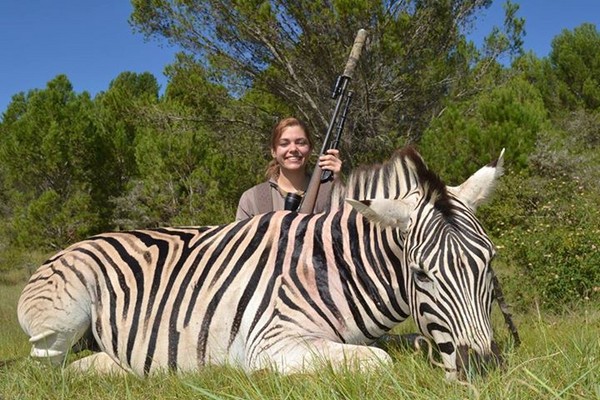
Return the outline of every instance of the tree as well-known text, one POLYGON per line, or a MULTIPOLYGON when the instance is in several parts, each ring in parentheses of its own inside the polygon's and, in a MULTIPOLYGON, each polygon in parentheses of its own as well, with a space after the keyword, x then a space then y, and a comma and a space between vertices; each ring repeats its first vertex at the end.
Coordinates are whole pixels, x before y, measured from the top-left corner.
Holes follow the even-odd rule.
POLYGON ((519 171, 528 168, 529 157, 535 147, 539 132, 549 127, 546 113, 540 92, 521 76, 514 76, 503 85, 497 87, 490 92, 482 92, 471 101, 450 103, 444 113, 432 123, 424 135, 420 144, 422 155, 430 162, 432 169, 439 172, 450 184, 464 181, 474 171, 487 162, 498 156, 503 148, 508 149, 506 157, 512 170, 519 171))
POLYGON ((27 94, 14 97, 1 126, 0 147, 0 157, 14 231, 19 242, 26 245, 48 245, 61 246, 73 240, 103 227, 98 210, 104 199, 96 195, 101 192, 96 178, 106 172, 102 149, 104 145, 95 123, 94 106, 89 94, 76 95, 69 80, 63 75, 59 75, 47 84, 46 90, 32 90, 27 94), (65 219, 70 219, 70 224, 65 224, 65 219))
MULTIPOLYGON (((107 91, 99 94, 95 100, 97 111, 98 123, 103 142, 106 146, 103 156, 107 163, 111 165, 110 173, 105 170, 98 178, 102 183, 106 198, 119 196, 130 179, 137 175, 137 169, 134 150, 137 132, 140 129, 151 124, 147 117, 147 111, 157 106, 159 89, 157 79, 151 73, 143 73, 123 72, 111 82, 107 91)), ((104 216, 110 219, 110 212, 104 216)))
POLYGON ((164 129, 146 128, 138 132, 135 147, 136 164, 140 175, 130 180, 123 195, 114 199, 116 211, 115 224, 120 228, 125 229, 171 225, 203 225, 230 222, 233 218, 241 188, 249 187, 253 182, 247 181, 238 175, 246 159, 239 157, 232 157, 231 153, 222 150, 222 146, 212 133, 198 127, 191 121, 179 121, 164 129))
POLYGON ((86 135, 92 124, 91 116, 92 102, 87 93, 78 96, 73 93, 72 85, 64 75, 60 75, 48 83, 46 90, 31 90, 27 96, 20 96, 14 100, 18 103, 9 108, 3 123, 0 156, 7 171, 8 184, 33 196, 37 196, 49 188, 66 195, 72 187, 72 182, 84 180, 87 168, 82 168, 90 162, 92 154, 85 154, 93 134, 86 135))
MULTIPOLYGON (((306 120, 316 133, 324 132, 333 106, 329 96, 335 79, 342 71, 355 35, 359 28, 369 29, 369 40, 354 78, 355 99, 349 129, 352 133, 346 140, 345 146, 352 146, 357 163, 378 156, 382 149, 388 150, 407 140, 418 140, 430 120, 440 111, 444 98, 457 90, 476 58, 473 48, 466 43, 463 31, 468 29, 478 11, 490 5, 492 0, 404 1, 350 0, 331 2, 307 0, 293 1, 243 1, 213 0, 205 1, 133 0, 134 11, 131 17, 132 25, 149 37, 161 36, 180 46, 212 72, 211 79, 224 85, 240 102, 254 100, 243 96, 251 88, 267 92, 279 102, 288 105, 296 115, 306 120)), ((512 47, 508 46, 494 53, 493 58, 512 47)))
POLYGON ((590 109, 597 109, 600 105, 600 34, 593 24, 585 23, 571 31, 565 30, 552 40, 552 48, 549 58, 558 79, 562 83, 559 88, 559 95, 564 105, 571 109, 581 106, 590 109))
POLYGON ((255 174, 239 174, 248 171, 260 171, 262 162, 259 147, 247 144, 251 136, 245 131, 235 131, 221 120, 230 120, 239 109, 230 105, 238 100, 231 98, 225 88, 211 81, 207 70, 180 53, 174 63, 165 69, 170 81, 164 96, 159 99, 156 81, 150 74, 123 73, 112 82, 108 90, 96 97, 99 126, 108 151, 104 158, 114 167, 108 175, 105 170, 103 187, 109 200, 109 209, 101 216, 114 229, 128 229, 183 224, 211 224, 232 220, 241 190, 256 183, 255 174))

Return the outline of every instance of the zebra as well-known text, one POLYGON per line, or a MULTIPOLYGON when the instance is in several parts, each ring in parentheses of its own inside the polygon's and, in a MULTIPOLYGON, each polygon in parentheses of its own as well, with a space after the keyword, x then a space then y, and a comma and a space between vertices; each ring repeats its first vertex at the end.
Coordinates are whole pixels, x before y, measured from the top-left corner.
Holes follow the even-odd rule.
POLYGON ((382 164, 357 168, 333 193, 331 211, 312 215, 282 210, 223 225, 196 227, 174 227, 106 233, 83 240, 54 255, 38 268, 25 286, 18 303, 18 319, 32 345, 31 356, 61 365, 70 350, 91 347, 98 351, 69 365, 75 371, 93 370, 101 373, 128 372, 143 376, 160 371, 194 371, 207 365, 230 365, 250 371, 268 368, 283 374, 318 370, 324 363, 339 371, 351 365, 366 371, 393 361, 387 351, 370 345, 412 315, 421 333, 436 343, 448 379, 460 378, 473 365, 499 364, 502 358, 493 337, 490 315, 493 297, 491 262, 496 250, 474 213, 483 202, 489 198, 502 171, 504 149, 498 159, 480 169, 459 186, 448 187, 426 164, 414 147, 404 147, 382 164))

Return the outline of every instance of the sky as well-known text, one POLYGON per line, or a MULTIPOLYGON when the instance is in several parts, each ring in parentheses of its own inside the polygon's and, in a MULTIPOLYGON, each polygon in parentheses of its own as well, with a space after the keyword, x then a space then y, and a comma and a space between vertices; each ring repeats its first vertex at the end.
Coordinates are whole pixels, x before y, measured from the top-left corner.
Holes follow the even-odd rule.
MULTIPOLYGON (((77 93, 87 91, 93 96, 108 89, 110 82, 123 72, 152 73, 157 79, 163 91, 168 81, 163 73, 165 66, 173 62, 177 49, 163 40, 154 39, 149 41, 132 29, 128 22, 132 9, 131 2, 123 0, 0 0, 0 114, 5 111, 14 94, 45 88, 47 83, 61 73, 66 75, 77 93)), ((551 48, 551 40, 565 29, 571 30, 585 22, 594 23, 600 31, 600 0, 512 0, 520 5, 519 16, 524 17, 526 34, 524 41, 525 50, 531 50, 539 57, 547 56, 551 48)), ((502 6, 505 0, 494 0, 493 5, 478 16, 471 38, 478 44, 493 25, 502 26, 504 16, 502 6)))

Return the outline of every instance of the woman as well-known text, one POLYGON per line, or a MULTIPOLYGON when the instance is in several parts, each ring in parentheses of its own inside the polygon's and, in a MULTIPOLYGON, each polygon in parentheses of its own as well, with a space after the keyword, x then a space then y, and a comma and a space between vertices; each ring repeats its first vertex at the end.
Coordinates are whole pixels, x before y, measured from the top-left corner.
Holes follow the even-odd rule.
MULTIPOLYGON (((240 199, 236 216, 236 221, 271 211, 284 210, 284 199, 290 191, 302 196, 306 190, 310 179, 306 169, 308 160, 313 148, 313 142, 307 126, 301 120, 291 117, 282 120, 276 125, 272 133, 270 144, 272 159, 266 171, 268 181, 255 186, 243 193, 240 199)), ((318 164, 321 169, 333 171, 334 180, 338 178, 341 172, 342 162, 338 157, 339 153, 337 149, 332 149, 319 158, 318 164)), ((329 181, 321 185, 314 210, 315 213, 322 212, 327 208, 333 182, 329 181)))

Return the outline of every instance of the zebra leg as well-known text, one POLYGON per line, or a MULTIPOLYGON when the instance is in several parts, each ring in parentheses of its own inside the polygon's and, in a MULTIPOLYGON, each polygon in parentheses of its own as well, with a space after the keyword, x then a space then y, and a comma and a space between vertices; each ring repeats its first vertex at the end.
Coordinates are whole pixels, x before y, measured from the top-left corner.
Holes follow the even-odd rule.
POLYGON ((20 324, 25 333, 30 337, 29 341, 32 345, 31 356, 36 359, 46 360, 53 365, 62 365, 71 347, 76 343, 90 330, 91 324, 90 308, 91 301, 86 288, 80 280, 74 279, 67 282, 66 275, 60 268, 58 261, 53 264, 48 264, 40 268, 23 290, 17 306, 17 316, 20 324))
POLYGON ((34 358, 47 360, 52 365, 62 365, 67 355, 69 350, 83 335, 87 329, 87 326, 83 329, 62 330, 60 331, 48 329, 41 333, 31 336, 29 341, 32 345, 30 356, 34 358))
POLYGON ((57 305, 42 298, 29 307, 20 306, 18 315, 21 326, 30 337, 29 341, 32 345, 30 356, 36 359, 46 360, 53 365, 61 365, 64 361, 72 346, 76 344, 90 329, 91 321, 89 316, 78 303, 70 299, 57 305))
POLYGON ((385 350, 364 345, 344 344, 331 341, 321 341, 313 344, 317 353, 317 357, 321 356, 324 361, 328 364, 336 371, 340 372, 346 369, 357 369, 364 372, 380 368, 384 365, 392 362, 391 358, 385 350))
POLYGON ((116 362, 105 352, 99 352, 75 361, 68 366, 68 370, 80 373, 85 372, 91 372, 101 374, 109 374, 122 375, 128 372, 116 362))
POLYGON ((260 364, 262 368, 270 366, 284 374, 289 374, 301 372, 313 372, 325 366, 330 366, 335 372, 342 372, 348 369, 357 369, 361 371, 368 371, 376 369, 392 361, 388 353, 379 348, 362 345, 345 344, 324 339, 317 339, 298 343, 279 349, 275 355, 270 349, 265 350, 260 364))

